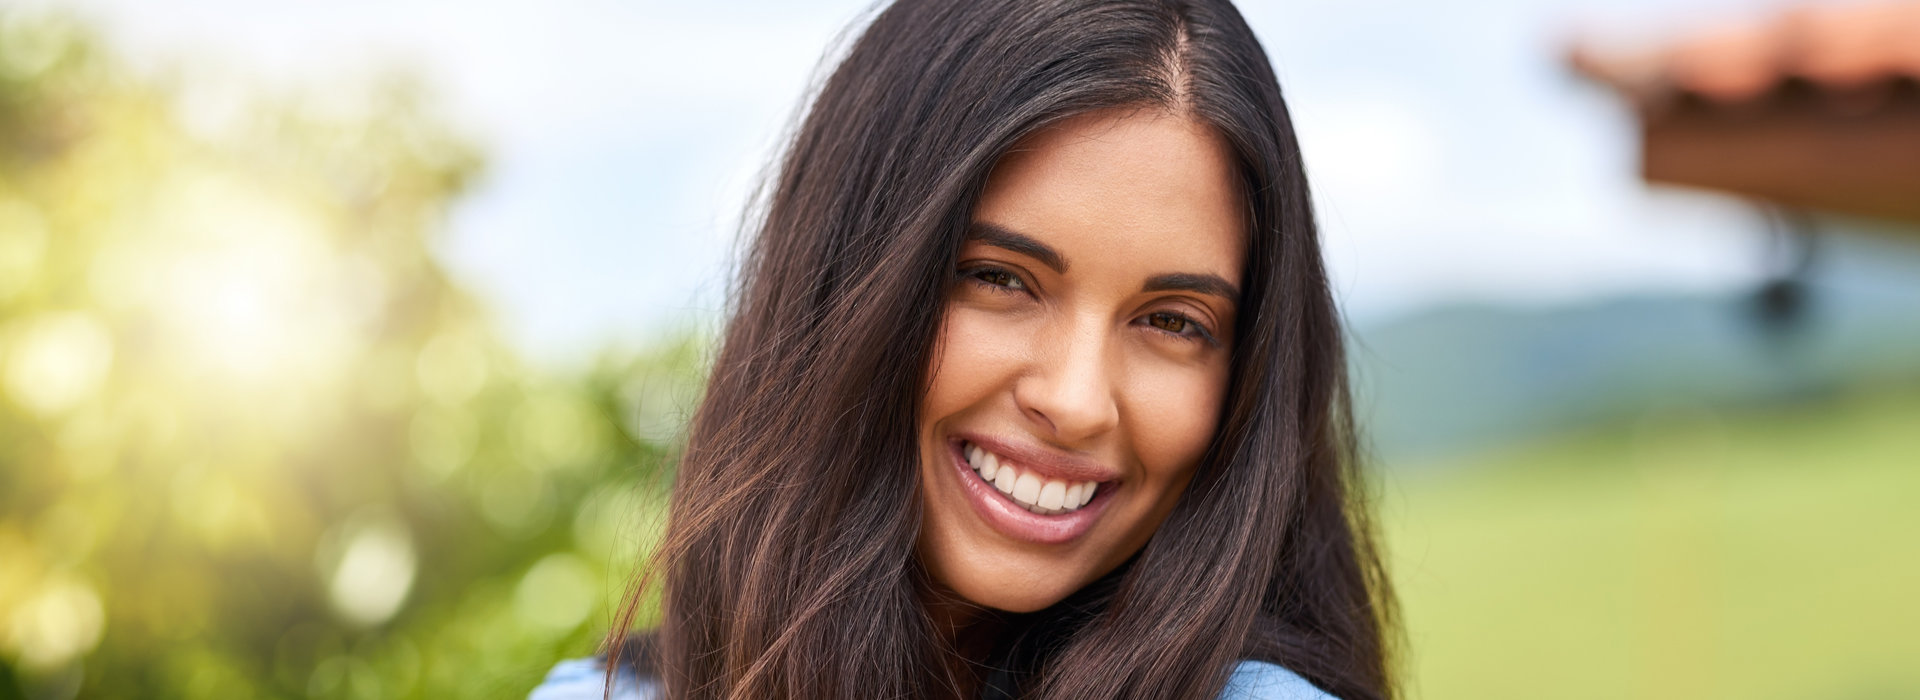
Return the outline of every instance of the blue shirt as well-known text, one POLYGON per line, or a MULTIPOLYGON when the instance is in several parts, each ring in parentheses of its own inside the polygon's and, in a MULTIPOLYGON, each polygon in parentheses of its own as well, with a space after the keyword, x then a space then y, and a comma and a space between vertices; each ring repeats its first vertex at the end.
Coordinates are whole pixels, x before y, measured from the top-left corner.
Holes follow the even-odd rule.
MULTIPOLYGON (((1242 661, 1234 669, 1219 700, 1338 700, 1287 669, 1271 663, 1256 661, 1242 661)), ((550 671, 543 683, 532 691, 528 700, 600 700, 603 696, 605 668, 597 658, 566 660, 550 671)), ((659 695, 659 687, 652 679, 636 677, 633 673, 623 671, 616 678, 612 700, 655 700, 659 695)))

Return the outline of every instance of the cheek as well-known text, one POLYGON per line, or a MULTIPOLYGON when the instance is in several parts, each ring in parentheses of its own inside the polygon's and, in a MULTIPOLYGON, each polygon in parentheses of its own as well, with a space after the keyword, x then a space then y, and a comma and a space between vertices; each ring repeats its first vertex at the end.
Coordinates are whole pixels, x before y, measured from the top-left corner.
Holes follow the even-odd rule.
POLYGON ((1170 367, 1162 365, 1141 367, 1126 374, 1127 413, 1133 417, 1130 431, 1137 454, 1150 477, 1168 486, 1180 485, 1204 454, 1216 432, 1224 398, 1227 375, 1224 367, 1170 367))
POLYGON ((923 435, 934 424, 989 400, 1016 370, 1026 348, 1021 341, 1024 336, 990 314, 957 307, 945 313, 936 343, 935 365, 922 406, 923 435))
POLYGON ((1004 319, 995 320, 983 312, 961 308, 945 312, 935 343, 936 352, 927 390, 921 400, 919 424, 922 525, 915 553, 935 584, 959 592, 970 600, 1002 602, 992 562, 1003 559, 976 528, 966 497, 951 474, 950 458, 944 433, 959 421, 993 413, 998 401, 1011 402, 1006 388, 1017 374, 1018 339, 1008 335, 1004 319))

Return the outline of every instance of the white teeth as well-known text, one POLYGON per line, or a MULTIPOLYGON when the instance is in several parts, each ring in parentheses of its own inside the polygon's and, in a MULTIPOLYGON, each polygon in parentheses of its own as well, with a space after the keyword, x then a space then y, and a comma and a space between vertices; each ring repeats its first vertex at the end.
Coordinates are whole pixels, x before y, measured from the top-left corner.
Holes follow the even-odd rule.
POLYGON ((964 457, 982 478, 1025 509, 1039 514, 1052 515, 1068 512, 1083 506, 1092 500, 1098 484, 1094 482, 1072 482, 1044 479, 1036 474, 1023 471, 1011 463, 1002 463, 996 455, 976 445, 966 444, 963 450, 964 457))
POLYGON ((994 484, 1003 491, 1010 492, 1012 481, 1017 475, 1012 469, 1000 469, 997 457, 986 451, 976 445, 968 444, 963 452, 968 462, 980 475, 983 480, 994 484), (997 479, 1002 473, 1006 473, 1009 479, 1006 486, 1000 487, 997 479))
POLYGON ((1065 502, 1066 485, 1062 481, 1049 480, 1042 486, 1038 496, 1037 505, 1044 509, 1052 510, 1060 508, 1065 502))
POLYGON ((1027 505, 1033 505, 1037 503, 1042 482, 1037 476, 1031 473, 1021 473, 1016 480, 1013 495, 1016 500, 1027 505))
POLYGON ((1004 468, 999 471, 993 483, 996 489, 1007 495, 1012 495, 1018 474, 1016 469, 1010 468, 1004 468))

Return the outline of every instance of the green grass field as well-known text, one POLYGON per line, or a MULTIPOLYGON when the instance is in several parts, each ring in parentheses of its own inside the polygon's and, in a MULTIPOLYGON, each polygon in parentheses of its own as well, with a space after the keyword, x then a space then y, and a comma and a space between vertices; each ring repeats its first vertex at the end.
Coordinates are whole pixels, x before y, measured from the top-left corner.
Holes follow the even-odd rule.
POLYGON ((1920 391, 1865 393, 1791 407, 1735 414, 1679 409, 1651 413, 1630 424, 1446 464, 1407 465, 1386 478, 1379 506, 1407 627, 1409 646, 1402 662, 1409 697, 1423 700, 1531 698, 1843 699, 1920 698, 1920 391))

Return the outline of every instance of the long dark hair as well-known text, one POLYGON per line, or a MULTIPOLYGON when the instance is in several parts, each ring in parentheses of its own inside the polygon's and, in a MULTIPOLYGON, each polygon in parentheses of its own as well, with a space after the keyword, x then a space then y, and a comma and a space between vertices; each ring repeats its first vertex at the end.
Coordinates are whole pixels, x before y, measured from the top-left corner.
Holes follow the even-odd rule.
MULTIPOLYGON (((914 557, 920 519, 916 427, 947 286, 975 202, 995 161, 1022 137, 1077 113, 1128 105, 1168 110, 1212 126, 1233 146, 1244 182, 1250 238, 1227 403, 1219 433, 1179 503, 1144 549, 1122 568, 1044 612, 1016 617, 1001 654, 1018 696, 1040 698, 1212 698, 1237 659, 1272 660, 1346 700, 1392 697, 1388 650, 1395 617, 1359 481, 1338 317, 1328 288, 1297 142, 1271 66, 1247 24, 1226 0, 899 0, 877 14, 818 92, 770 186, 758 230, 746 252, 729 322, 679 466, 666 536, 650 568, 660 576, 662 623, 644 638, 644 665, 673 698, 894 698, 950 695, 963 686, 945 659, 956 651, 937 632, 923 602, 928 584, 914 557)), ((615 657, 637 645, 621 644, 649 587, 645 577, 634 587, 609 643, 615 657)))

